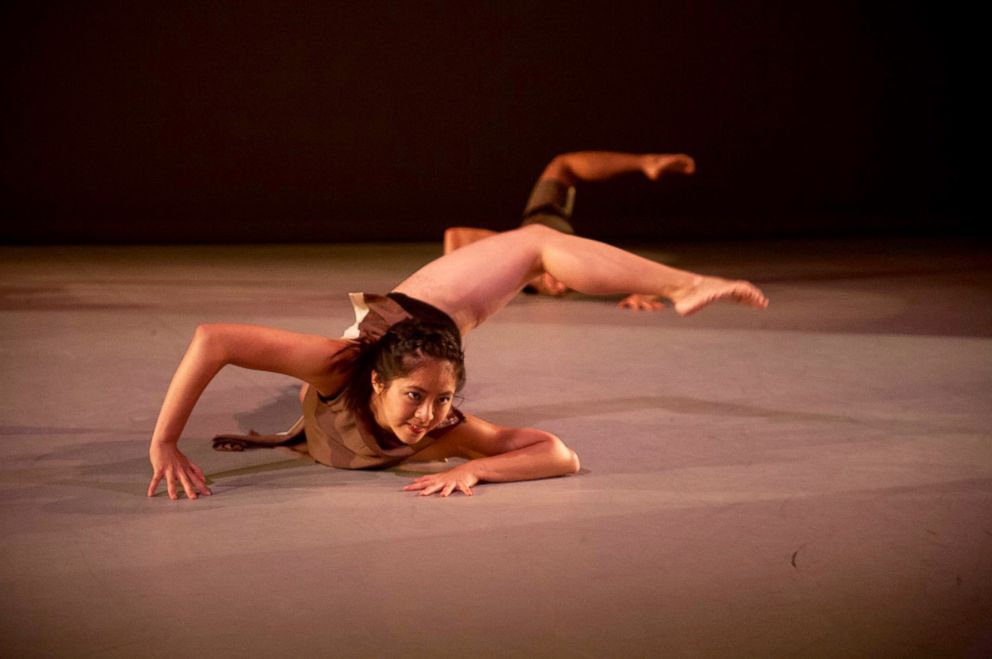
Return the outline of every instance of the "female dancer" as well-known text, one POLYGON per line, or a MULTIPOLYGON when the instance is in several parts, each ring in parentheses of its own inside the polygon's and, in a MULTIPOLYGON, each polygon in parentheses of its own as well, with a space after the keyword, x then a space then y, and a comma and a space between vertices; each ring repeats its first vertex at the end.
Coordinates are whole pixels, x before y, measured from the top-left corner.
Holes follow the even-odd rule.
MULTIPOLYGON (((642 154, 599 151, 583 151, 560 154, 548 163, 533 189, 524 211, 522 225, 539 223, 567 233, 575 234, 573 215, 577 185, 584 182, 599 181, 630 174, 639 174, 653 182, 672 175, 692 176, 696 170, 695 159, 685 154, 655 153, 642 154)), ((494 234, 492 230, 474 227, 456 226, 445 230, 443 243, 445 254, 494 234)), ((528 283, 523 292, 560 297, 566 295, 569 289, 562 283, 546 273, 528 283)), ((629 294, 618 303, 619 308, 655 311, 665 308, 662 301, 655 295, 629 294)))
POLYGON ((436 259, 396 286, 388 296, 352 294, 358 320, 340 340, 251 325, 217 324, 199 326, 170 384, 153 434, 149 453, 153 472, 148 495, 165 479, 170 499, 177 499, 179 485, 190 500, 211 493, 202 470, 180 451, 177 444, 188 417, 206 385, 227 364, 291 375, 305 382, 303 399, 306 448, 317 461, 343 468, 389 466, 408 459, 470 458, 451 470, 418 478, 403 489, 446 496, 457 490, 469 495, 474 484, 551 477, 579 471, 578 457, 556 436, 536 429, 501 427, 453 409, 451 400, 465 379, 460 338, 504 306, 530 281, 546 272, 569 288, 591 296, 629 292, 666 297, 680 315, 688 315, 717 300, 729 300, 759 308, 767 307, 767 298, 751 283, 703 276, 663 265, 608 245, 560 232, 538 223, 483 239, 436 259))

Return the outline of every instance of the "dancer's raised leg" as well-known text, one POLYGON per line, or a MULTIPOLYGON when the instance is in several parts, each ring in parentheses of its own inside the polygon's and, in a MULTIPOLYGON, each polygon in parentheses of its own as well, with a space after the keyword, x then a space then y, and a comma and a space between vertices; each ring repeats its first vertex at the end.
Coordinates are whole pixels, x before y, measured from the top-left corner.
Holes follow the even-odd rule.
POLYGON ((464 333, 482 322, 512 299, 527 282, 543 272, 548 272, 570 288, 590 295, 606 295, 629 292, 659 295, 672 301, 678 314, 688 315, 717 300, 726 299, 761 308, 767 307, 767 300, 758 288, 747 282, 708 277, 664 265, 600 242, 561 233, 539 225, 530 225, 519 229, 495 235, 448 254, 426 265, 394 289, 433 304, 450 314, 464 333))

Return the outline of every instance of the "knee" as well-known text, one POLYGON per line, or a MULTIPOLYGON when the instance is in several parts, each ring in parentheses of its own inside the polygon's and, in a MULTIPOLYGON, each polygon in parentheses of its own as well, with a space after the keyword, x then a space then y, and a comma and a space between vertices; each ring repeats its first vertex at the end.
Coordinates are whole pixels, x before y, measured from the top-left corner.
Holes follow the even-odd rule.
POLYGON ((581 464, 578 456, 576 452, 571 449, 567 449, 570 455, 569 466, 569 472, 567 473, 574 474, 578 473, 581 469, 581 464))
POLYGON ((201 346, 208 347, 215 343, 216 343, 217 327, 211 324, 201 324, 196 327, 193 336, 193 343, 201 346))
POLYGON ((209 359, 214 360, 220 359, 220 347, 218 339, 218 329, 216 325, 202 324, 195 329, 190 349, 196 351, 200 355, 209 359))

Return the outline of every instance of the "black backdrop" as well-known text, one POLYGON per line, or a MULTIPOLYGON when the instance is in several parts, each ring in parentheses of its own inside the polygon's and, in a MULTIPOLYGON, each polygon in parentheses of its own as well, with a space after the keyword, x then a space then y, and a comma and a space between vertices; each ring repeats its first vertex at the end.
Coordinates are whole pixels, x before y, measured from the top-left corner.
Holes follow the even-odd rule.
POLYGON ((686 151, 699 159, 698 176, 651 186, 637 178, 590 186, 581 192, 578 218, 586 233, 606 238, 729 237, 856 232, 911 233, 961 231, 984 209, 978 196, 979 108, 978 18, 923 4, 828 1, 707 3, 696 0, 574 3, 506 2, 245 2, 9 2, 3 5, 3 214, 7 242, 99 242, 432 240, 450 223, 510 228, 543 164, 557 152, 580 149, 686 151))

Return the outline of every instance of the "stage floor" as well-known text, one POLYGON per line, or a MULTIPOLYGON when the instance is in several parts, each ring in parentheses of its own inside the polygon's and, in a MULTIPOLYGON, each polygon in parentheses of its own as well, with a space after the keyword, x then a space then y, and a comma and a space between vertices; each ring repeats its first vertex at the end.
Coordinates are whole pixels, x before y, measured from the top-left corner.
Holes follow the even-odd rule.
POLYGON ((190 422, 182 447, 208 473, 215 495, 195 501, 147 498, 147 443, 169 380, 197 323, 244 321, 336 337, 352 320, 347 291, 385 291, 440 250, 436 245, 217 247, 0 248, 0 521, 0 656, 12 657, 326 656, 347 657, 990 656, 992 645, 992 265, 988 246, 953 241, 859 241, 673 245, 643 253, 689 269, 755 280, 772 299, 765 313, 722 303, 691 317, 617 310, 609 300, 520 297, 467 339, 469 381, 461 408, 501 424, 533 425, 556 433, 580 454, 582 474, 558 479, 477 486, 474 497, 422 498, 402 492, 410 471, 353 472, 330 469, 283 451, 214 453, 208 439, 217 432, 281 430, 297 417, 296 386, 286 377, 228 368, 211 384, 190 422))

